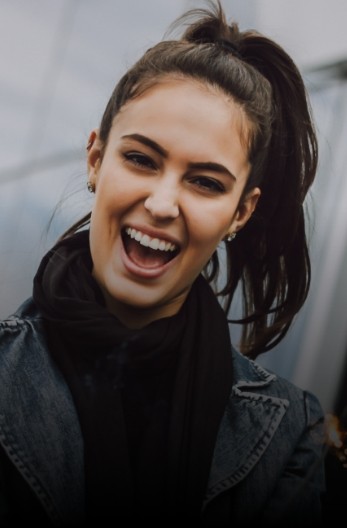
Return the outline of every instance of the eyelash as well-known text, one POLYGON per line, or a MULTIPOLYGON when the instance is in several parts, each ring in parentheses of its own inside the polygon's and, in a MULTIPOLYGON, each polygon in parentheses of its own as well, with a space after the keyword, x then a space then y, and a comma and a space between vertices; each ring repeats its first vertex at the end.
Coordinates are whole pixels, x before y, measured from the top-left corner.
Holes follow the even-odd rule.
MULTIPOLYGON (((209 193, 214 194, 221 194, 225 192, 225 187, 220 181, 210 177, 204 176, 194 176, 190 178, 190 182, 196 185, 202 190, 209 193)), ((148 156, 144 154, 137 152, 129 152, 123 154, 124 159, 131 164, 136 167, 140 169, 147 170, 156 170, 157 167, 154 161, 148 156)))
POLYGON ((143 154, 135 152, 130 152, 123 155, 126 161, 127 161, 136 167, 146 169, 157 169, 156 165, 151 158, 143 154))
POLYGON ((202 189, 212 193, 221 194, 225 192, 225 188, 221 182, 213 178, 202 176, 192 177, 191 181, 196 184, 202 189))

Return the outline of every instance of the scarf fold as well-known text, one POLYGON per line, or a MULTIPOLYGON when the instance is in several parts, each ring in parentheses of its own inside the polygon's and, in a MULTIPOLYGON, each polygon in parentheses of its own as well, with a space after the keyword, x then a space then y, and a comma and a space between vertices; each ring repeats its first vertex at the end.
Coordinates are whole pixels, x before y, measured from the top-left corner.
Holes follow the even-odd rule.
POLYGON ((34 279, 33 298, 45 318, 50 352, 65 377, 75 402, 85 446, 86 495, 89 520, 95 520, 125 517, 135 518, 156 517, 181 520, 199 518, 208 478, 218 427, 231 392, 232 378, 232 364, 229 331, 225 315, 210 287, 201 275, 197 278, 182 308, 175 316, 157 320, 140 330, 130 330, 107 310, 101 291, 92 275, 92 261, 89 248, 89 231, 82 231, 56 244, 43 258, 34 279))

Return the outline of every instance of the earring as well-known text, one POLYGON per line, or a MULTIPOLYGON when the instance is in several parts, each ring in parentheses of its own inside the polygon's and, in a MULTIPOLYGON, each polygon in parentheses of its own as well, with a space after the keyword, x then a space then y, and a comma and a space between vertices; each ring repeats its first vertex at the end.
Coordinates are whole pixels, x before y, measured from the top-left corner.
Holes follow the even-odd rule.
POLYGON ((226 239, 225 237, 226 242, 230 242, 236 237, 236 233, 234 232, 235 233, 229 233, 226 237, 226 239))
POLYGON ((87 188, 90 193, 94 193, 95 191, 95 184, 90 181, 88 181, 87 184, 87 188))

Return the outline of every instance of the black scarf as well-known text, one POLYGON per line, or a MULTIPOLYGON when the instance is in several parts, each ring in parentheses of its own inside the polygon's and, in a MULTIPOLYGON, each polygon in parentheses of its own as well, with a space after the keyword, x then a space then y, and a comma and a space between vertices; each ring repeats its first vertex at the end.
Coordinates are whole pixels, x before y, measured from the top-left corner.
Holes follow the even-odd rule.
POLYGON ((175 316, 161 319, 140 330, 130 330, 106 309, 100 289, 91 274, 92 264, 88 240, 89 231, 83 231, 59 243, 43 258, 34 280, 33 298, 45 318, 50 352, 64 374, 74 399, 85 444, 85 464, 88 516, 97 520, 108 517, 132 516, 140 518, 148 516, 176 519, 199 518, 209 473, 218 427, 231 391, 231 351, 228 326, 225 315, 208 284, 201 275, 196 280, 181 310, 175 316))

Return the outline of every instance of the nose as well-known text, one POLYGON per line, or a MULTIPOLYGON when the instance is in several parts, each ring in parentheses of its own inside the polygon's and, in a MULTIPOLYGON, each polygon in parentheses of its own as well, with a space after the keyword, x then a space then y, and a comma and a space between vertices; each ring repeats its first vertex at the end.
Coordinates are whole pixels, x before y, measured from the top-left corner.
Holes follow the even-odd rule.
POLYGON ((173 219, 179 217, 178 193, 178 189, 174 188, 173 186, 169 187, 163 183, 161 183, 155 187, 146 199, 144 203, 145 208, 149 211, 151 215, 155 218, 163 220, 168 219, 173 219))

